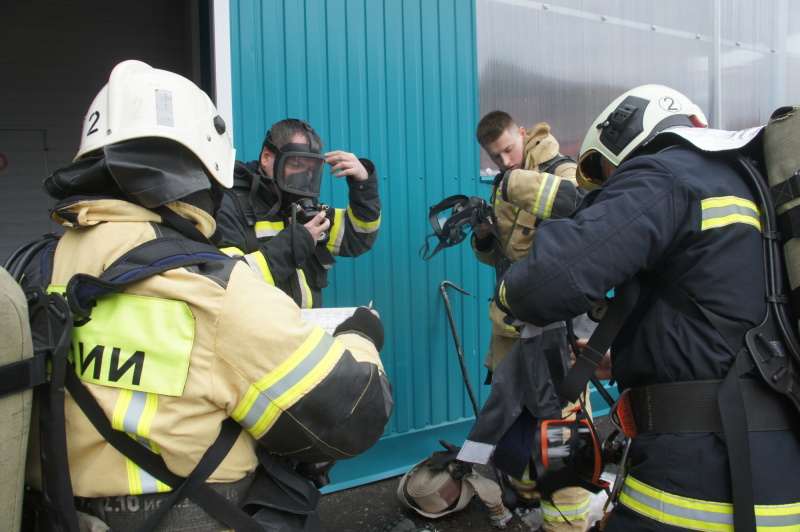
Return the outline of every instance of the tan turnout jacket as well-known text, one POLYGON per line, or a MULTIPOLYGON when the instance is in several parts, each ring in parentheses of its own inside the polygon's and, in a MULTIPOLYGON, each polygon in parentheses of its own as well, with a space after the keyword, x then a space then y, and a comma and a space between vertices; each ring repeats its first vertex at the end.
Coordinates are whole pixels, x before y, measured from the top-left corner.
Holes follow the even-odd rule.
MULTIPOLYGON (((526 208, 519 208, 502 199, 495 186, 492 187, 491 202, 496 218, 496 223, 499 237, 488 251, 478 251, 473 235, 472 246, 479 261, 494 266, 505 260, 501 248, 512 262, 524 257, 532 244, 536 226, 542 220, 552 217, 563 217, 574 209, 576 198, 576 163, 566 162, 555 168, 555 174, 539 173, 539 166, 559 155, 559 143, 550 132, 550 126, 543 122, 536 125, 528 131, 524 140, 525 160, 524 168, 512 171, 508 179, 509 192, 520 205, 523 201, 526 208)), ((490 306, 490 316, 493 326, 493 334, 515 338, 519 334, 502 320, 506 315, 492 302, 490 306)))
MULTIPOLYGON (((186 477, 217 436, 222 422, 231 416, 242 425, 242 431, 231 452, 211 476, 209 482, 234 482, 257 468, 256 445, 301 461, 328 461, 358 455, 380 438, 392 409, 391 389, 373 342, 354 332, 332 338, 319 325, 302 321, 300 309, 282 291, 261 281, 244 262, 174 269, 127 287, 120 309, 128 309, 141 302, 145 310, 131 319, 114 319, 101 338, 73 337, 73 354, 77 372, 116 428, 127 432, 139 442, 161 454, 170 470, 186 477), (144 353, 136 364, 131 362, 134 349, 144 353), (123 344, 114 359, 115 342, 123 344)), ((137 245, 160 236, 160 217, 147 209, 119 200, 108 199, 76 202, 53 214, 54 220, 70 228, 60 240, 55 255, 51 287, 64 286, 77 271, 99 276, 113 261, 137 245)), ((94 497, 167 491, 166 487, 135 466, 103 439, 69 396, 66 409, 70 469, 75 496, 94 497)), ((206 235, 213 234, 215 222, 207 213, 178 201, 168 204, 206 235)), ((36 487, 40 484, 38 449, 28 454, 28 481, 36 487)), ((92 319, 102 319, 99 303, 92 313, 92 319)))

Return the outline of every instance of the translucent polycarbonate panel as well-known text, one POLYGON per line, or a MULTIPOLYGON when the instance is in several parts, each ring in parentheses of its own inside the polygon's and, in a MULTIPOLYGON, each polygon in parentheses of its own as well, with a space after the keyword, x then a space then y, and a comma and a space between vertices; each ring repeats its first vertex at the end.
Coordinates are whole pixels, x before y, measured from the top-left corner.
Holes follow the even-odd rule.
MULTIPOLYGON (((790 88, 798 85, 799 33, 791 23, 800 17, 800 3, 789 0, 680 0, 665 2, 566 0, 539 2, 516 0, 477 0, 476 11, 478 43, 479 101, 480 115, 497 108, 509 112, 525 128, 543 120, 550 123, 564 153, 577 157, 583 137, 593 121, 612 99, 629 88, 648 83, 665 84, 683 92, 705 110, 713 128, 736 129, 765 123, 771 111, 798 94, 790 88)), ((493 174, 495 167, 481 151, 481 174, 493 174)))
POLYGON ((800 96, 800 29, 796 23, 800 18, 800 2, 792 0, 776 0, 756 3, 752 0, 727 0, 721 3, 720 59, 719 64, 721 84, 719 118, 725 129, 738 129, 766 123, 771 113, 778 107, 789 103, 797 104, 800 96), (754 16, 742 16, 749 12, 754 16))

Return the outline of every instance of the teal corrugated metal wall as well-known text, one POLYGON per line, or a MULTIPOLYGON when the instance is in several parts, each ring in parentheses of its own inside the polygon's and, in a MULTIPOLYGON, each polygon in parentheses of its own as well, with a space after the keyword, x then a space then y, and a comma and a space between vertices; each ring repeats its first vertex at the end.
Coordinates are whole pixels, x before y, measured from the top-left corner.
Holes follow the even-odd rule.
MULTIPOLYGON (((399 474, 440 447, 437 440, 443 438, 460 444, 472 423, 473 414, 439 288, 446 279, 474 294, 466 297, 451 289, 449 293, 472 385, 481 403, 487 395, 482 364, 490 330, 486 306, 493 284, 493 269, 477 263, 467 244, 446 250, 426 263, 417 254, 429 230, 428 207, 455 193, 488 197, 488 187, 480 184, 478 146, 473 139, 478 110, 475 8, 473 0, 231 0, 231 18, 234 122, 234 139, 239 159, 250 160, 257 158, 265 132, 277 120, 291 116, 308 120, 322 136, 326 149, 343 149, 376 162, 384 208, 380 236, 372 251, 356 259, 339 258, 324 298, 326 306, 355 306, 373 301, 385 323, 387 336, 382 358, 394 388, 395 410, 382 441, 364 455, 338 464, 333 470, 330 491, 399 474)), ((346 204, 346 183, 331 178, 323 187, 322 199, 338 207, 346 204)))

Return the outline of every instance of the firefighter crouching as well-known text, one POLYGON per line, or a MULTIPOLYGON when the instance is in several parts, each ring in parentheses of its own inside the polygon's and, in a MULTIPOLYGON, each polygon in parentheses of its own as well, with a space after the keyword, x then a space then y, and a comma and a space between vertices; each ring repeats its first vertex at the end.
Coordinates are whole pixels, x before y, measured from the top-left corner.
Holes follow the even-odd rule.
MULTIPOLYGON (((238 505, 245 502, 253 520, 247 530, 321 530, 314 508, 319 495, 311 482, 294 471, 300 465, 309 476, 326 464, 361 454, 379 440, 392 409, 391 389, 378 355, 383 342, 383 329, 377 314, 361 307, 330 336, 317 324, 302 321, 299 308, 282 291, 261 281, 245 263, 224 257, 203 264, 169 269, 126 287, 123 292, 100 298, 88 319, 76 321, 72 339, 72 369, 103 410, 111 426, 162 458, 170 472, 186 478, 217 437, 228 417, 237 422, 233 446, 207 478, 207 485, 238 505), (296 493, 296 500, 288 501, 281 494, 296 493)), ((80 149, 73 163, 56 171, 45 183, 46 192, 57 200, 50 217, 67 228, 52 257, 49 288, 60 292, 76 273, 100 276, 109 265, 136 246, 163 238, 204 243, 213 232, 223 188, 231 186, 235 154, 223 122, 207 95, 187 79, 134 60, 118 64, 91 106, 84 121, 80 149)), ((170 497, 171 489, 113 447, 95 428, 70 394, 66 399, 68 458, 73 491, 84 523, 99 519, 115 530, 133 530, 170 497)), ((220 515, 186 499, 173 507, 161 523, 170 530, 213 531, 233 528, 208 514, 220 515)), ((42 489, 39 450, 31 448, 26 480, 35 491, 42 489)), ((36 260, 25 276, 29 284, 43 275, 36 260)), ((219 252, 208 243, 209 256, 219 252)))

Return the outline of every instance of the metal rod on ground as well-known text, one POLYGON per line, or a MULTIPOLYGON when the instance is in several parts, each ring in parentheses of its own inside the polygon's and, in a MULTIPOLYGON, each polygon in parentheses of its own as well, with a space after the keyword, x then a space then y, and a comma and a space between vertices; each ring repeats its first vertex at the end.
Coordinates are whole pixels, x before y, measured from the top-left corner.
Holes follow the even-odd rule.
POLYGON ((463 294, 471 296, 471 294, 454 284, 448 281, 443 281, 440 285, 440 291, 444 300, 450 325, 455 343, 464 380, 473 408, 476 418, 479 414, 478 404, 471 386, 464 358, 463 352, 457 332, 456 325, 447 293, 446 286, 451 286, 463 294))

